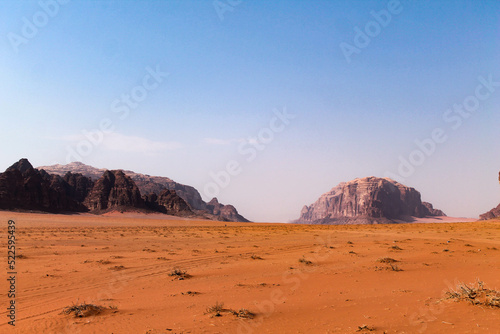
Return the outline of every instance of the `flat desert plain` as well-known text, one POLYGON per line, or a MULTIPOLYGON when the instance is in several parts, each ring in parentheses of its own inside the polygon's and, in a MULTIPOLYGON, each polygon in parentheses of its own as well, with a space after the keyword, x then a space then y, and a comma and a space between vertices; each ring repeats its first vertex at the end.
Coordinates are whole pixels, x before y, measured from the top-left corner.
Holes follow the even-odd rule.
POLYGON ((7 265, 7 221, 13 218, 17 228, 16 327, 8 325, 7 268, 1 282, 1 333, 256 333, 500 333, 500 309, 448 299, 446 294, 461 282, 470 283, 479 279, 488 288, 500 290, 500 221, 479 222, 341 226, 235 223, 180 219, 160 215, 112 214, 106 216, 82 215, 60 215, 1 212, 2 232, 0 237, 5 269, 7 265), (64 308, 84 303, 105 307, 100 314, 78 317, 63 312, 64 308), (187 273, 184 277, 171 274, 174 270, 187 273), (384 258, 394 259, 394 263, 380 262, 384 258))

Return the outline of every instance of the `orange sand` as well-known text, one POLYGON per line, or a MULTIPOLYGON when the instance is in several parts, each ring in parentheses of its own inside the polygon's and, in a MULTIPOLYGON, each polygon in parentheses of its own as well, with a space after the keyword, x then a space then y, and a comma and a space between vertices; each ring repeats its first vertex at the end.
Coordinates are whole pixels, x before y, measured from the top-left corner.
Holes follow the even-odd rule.
POLYGON ((7 220, 16 220, 18 253, 25 257, 17 260, 17 319, 15 328, 7 324, 8 282, 2 277, 0 302, 1 310, 0 333, 236 333, 354 333, 363 325, 374 329, 373 333, 500 333, 500 310, 442 299, 445 292, 460 282, 472 282, 479 277, 489 288, 500 289, 500 221, 489 222, 360 226, 302 226, 298 225, 227 223, 179 219, 161 215, 115 214, 104 216, 82 215, 58 215, 0 212, 0 243, 6 268, 7 257, 7 220), (63 308, 79 301, 114 307, 96 316, 79 318, 60 313, 63 308), (244 308, 256 314, 255 319, 243 319, 226 312, 217 318, 205 311, 217 302, 223 302, 225 308, 237 310, 244 308), (178 281, 168 275, 175 267, 186 271, 193 277, 178 281), (384 257, 395 258, 401 271, 388 270, 388 265, 376 261, 384 257), (311 261, 311 265, 299 262, 301 258, 311 261))

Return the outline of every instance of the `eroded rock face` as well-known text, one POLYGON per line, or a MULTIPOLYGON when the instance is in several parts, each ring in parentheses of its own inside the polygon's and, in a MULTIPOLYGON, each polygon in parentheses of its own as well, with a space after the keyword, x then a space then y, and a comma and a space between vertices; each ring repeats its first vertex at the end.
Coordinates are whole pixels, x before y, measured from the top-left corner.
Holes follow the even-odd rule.
POLYGON ((224 205, 219 203, 218 199, 214 197, 213 199, 206 204, 207 211, 215 216, 219 217, 219 219, 224 221, 243 222, 248 222, 248 220, 239 214, 235 207, 231 205, 224 205))
POLYGON ((11 210, 31 210, 51 212, 55 213, 62 212, 80 212, 87 211, 85 207, 71 196, 72 187, 60 176, 49 174, 43 170, 34 169, 27 159, 21 159, 6 170, 4 173, 0 174, 0 209, 11 210))
MULTIPOLYGON (((187 203, 192 211, 199 216, 208 219, 227 221, 249 222, 248 220, 239 214, 234 206, 230 205, 223 205, 218 203, 209 208, 202 198, 200 194, 194 187, 178 183, 167 177, 153 176, 133 172, 128 170, 122 171, 133 180, 141 192, 144 196, 144 201, 151 210, 154 205, 151 201, 150 194, 154 194, 158 197, 165 190, 175 191, 176 194, 187 203)), ((106 171, 105 169, 100 169, 78 162, 73 162, 66 165, 56 165, 40 167, 54 174, 63 176, 68 172, 80 174, 93 180, 99 179, 106 171)))
POLYGON ((420 193, 413 188, 407 187, 397 182, 387 178, 367 177, 340 184, 321 196, 315 203, 302 209, 300 218, 296 222, 319 224, 382 223, 388 223, 398 220, 408 220, 412 217, 423 217, 443 213, 439 210, 434 210, 430 204, 425 205, 421 201, 420 193))
POLYGON ((480 215, 480 220, 486 220, 495 218, 500 217, 500 203, 497 207, 485 213, 480 215))
POLYGON ((64 175, 63 180, 70 186, 69 193, 72 198, 79 202, 83 202, 90 192, 94 186, 94 182, 89 178, 82 175, 78 173, 74 174, 70 172, 68 172, 64 175))
MULTIPOLYGON (((480 215, 480 220, 486 220, 495 218, 500 217, 500 203, 497 207, 485 213, 480 215)), ((498 180, 500 184, 500 174, 499 172, 499 176, 498 180)))
POLYGON ((443 211, 438 209, 434 209, 432 204, 428 202, 422 202, 422 204, 426 207, 429 212, 427 215, 430 216, 446 216, 446 215, 443 211))
POLYGON ((180 197, 176 194, 175 190, 168 190, 168 189, 161 192, 159 196, 154 193, 144 196, 145 203, 149 209, 171 215, 180 216, 192 216, 193 212, 188 204, 180 197))
POLYGON ((92 211, 99 211, 124 208, 129 209, 133 208, 142 209, 146 207, 145 203, 140 193, 139 189, 132 179, 124 174, 121 170, 108 171, 108 169, 95 183, 92 189, 87 196, 84 201, 85 206, 92 211))

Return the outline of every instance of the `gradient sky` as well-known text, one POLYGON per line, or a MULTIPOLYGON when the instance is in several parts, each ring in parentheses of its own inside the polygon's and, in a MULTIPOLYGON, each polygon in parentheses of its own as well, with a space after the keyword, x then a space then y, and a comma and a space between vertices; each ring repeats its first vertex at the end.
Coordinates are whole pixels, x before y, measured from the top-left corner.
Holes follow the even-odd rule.
POLYGON ((31 1, 0 1, 0 116, 0 171, 24 156, 36 166, 67 162, 68 147, 75 147, 85 139, 82 131, 96 131, 103 120, 111 122, 114 131, 103 136, 81 160, 98 168, 121 169, 168 177, 197 188, 206 200, 210 200, 204 187, 213 181, 210 173, 223 171, 230 160, 239 163, 239 173, 230 177, 230 182, 216 194, 221 202, 234 204, 241 214, 253 221, 286 221, 297 218, 303 205, 308 205, 337 184, 358 177, 397 174, 401 159, 420 158, 415 140, 427 140, 438 127, 447 139, 400 181, 421 191, 422 197, 451 216, 476 217, 500 203, 500 188, 498 184, 500 129, 500 84, 480 93, 490 92, 465 119, 444 121, 454 104, 473 103, 480 77, 500 83, 500 1, 400 1, 401 13, 391 14, 391 21, 372 33, 369 44, 360 48, 347 60, 341 49, 341 42, 355 46, 356 29, 376 28, 371 12, 387 10, 389 1, 193 1, 71 1, 54 7, 54 0, 31 1), (123 120, 122 95, 140 92, 148 69, 169 73, 156 88, 149 90, 123 120), (264 145, 254 138, 266 134, 276 112, 285 110, 296 117, 264 145), (266 147, 250 159, 249 149, 254 143, 266 147), (37 22, 36 32, 28 28, 37 22))

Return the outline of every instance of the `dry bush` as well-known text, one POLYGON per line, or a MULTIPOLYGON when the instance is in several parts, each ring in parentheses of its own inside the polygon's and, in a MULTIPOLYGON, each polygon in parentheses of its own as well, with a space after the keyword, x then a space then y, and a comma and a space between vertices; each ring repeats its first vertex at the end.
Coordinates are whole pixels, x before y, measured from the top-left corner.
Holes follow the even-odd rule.
POLYGON ((224 303, 219 303, 218 300, 215 304, 207 308, 206 313, 209 314, 213 314, 213 316, 217 316, 217 317, 221 316, 221 312, 227 311, 228 310, 224 309, 224 303))
POLYGON ((255 314, 248 310, 243 308, 238 310, 238 311, 232 309, 228 309, 224 308, 224 303, 222 303, 216 302, 215 304, 208 308, 207 309, 205 314, 212 314, 213 317, 218 317, 222 316, 222 313, 226 313, 231 314, 239 318, 252 319, 255 317, 255 314))
POLYGON ((74 314, 75 317, 81 317, 79 318, 86 317, 96 315, 100 313, 107 308, 102 306, 92 304, 82 303, 80 304, 74 304, 71 306, 66 307, 63 309, 63 313, 66 314, 74 314))
POLYGON ((193 277, 185 271, 177 268, 173 270, 168 274, 168 275, 175 278, 179 280, 182 280, 187 279, 193 277))
POLYGON ((299 262, 304 264, 307 265, 311 265, 313 264, 312 261, 310 261, 306 259, 303 257, 298 260, 299 262))
POLYGON ((486 288, 483 282, 478 280, 474 283, 467 284, 463 283, 459 283, 456 288, 446 293, 446 299, 454 299, 458 301, 463 300, 468 302, 474 305, 480 305, 497 308, 500 308, 500 291, 495 290, 486 288))
POLYGON ((382 258, 381 258, 377 260, 377 262, 384 263, 393 263, 398 262, 398 261, 392 258, 386 257, 382 258))

